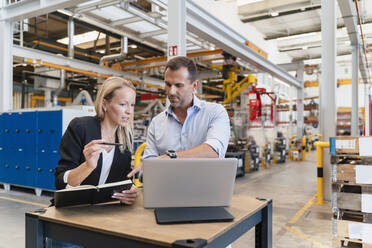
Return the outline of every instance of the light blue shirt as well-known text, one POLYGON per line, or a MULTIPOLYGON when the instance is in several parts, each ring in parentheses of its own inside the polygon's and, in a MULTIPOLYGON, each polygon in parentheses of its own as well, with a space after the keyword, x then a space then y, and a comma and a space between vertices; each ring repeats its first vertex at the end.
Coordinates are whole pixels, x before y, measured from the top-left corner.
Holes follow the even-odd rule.
POLYGON ((187 109, 187 116, 183 125, 178 119, 170 107, 153 118, 149 127, 146 142, 146 148, 143 157, 145 159, 158 156, 165 154, 167 150, 181 151, 190 149, 203 144, 208 144, 217 152, 220 158, 224 158, 227 148, 230 135, 230 123, 229 118, 225 109, 222 105, 216 103, 212 103, 201 100, 194 96, 193 105, 187 109))

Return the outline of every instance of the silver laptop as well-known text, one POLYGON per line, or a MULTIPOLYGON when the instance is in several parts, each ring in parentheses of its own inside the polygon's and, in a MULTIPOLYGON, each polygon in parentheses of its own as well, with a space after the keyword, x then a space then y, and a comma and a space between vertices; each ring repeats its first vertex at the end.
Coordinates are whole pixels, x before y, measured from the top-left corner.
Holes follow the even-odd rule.
POLYGON ((151 208, 174 207, 200 207, 227 206, 231 203, 235 180, 237 167, 237 159, 233 158, 219 159, 193 159, 147 159, 143 161, 143 166, 144 208, 151 208))

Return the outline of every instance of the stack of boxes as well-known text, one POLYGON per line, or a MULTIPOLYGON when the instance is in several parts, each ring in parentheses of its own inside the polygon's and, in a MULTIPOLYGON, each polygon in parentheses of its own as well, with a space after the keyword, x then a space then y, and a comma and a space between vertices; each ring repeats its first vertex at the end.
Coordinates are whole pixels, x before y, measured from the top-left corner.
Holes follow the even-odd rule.
POLYGON ((333 247, 353 247, 372 248, 372 137, 337 137, 331 140, 330 150, 332 154, 332 198, 333 220, 333 247))

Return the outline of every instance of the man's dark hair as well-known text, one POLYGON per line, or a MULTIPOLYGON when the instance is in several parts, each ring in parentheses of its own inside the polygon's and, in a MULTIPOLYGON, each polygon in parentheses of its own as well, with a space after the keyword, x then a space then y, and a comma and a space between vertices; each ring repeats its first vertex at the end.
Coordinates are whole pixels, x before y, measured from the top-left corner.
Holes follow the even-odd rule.
POLYGON ((175 71, 183 67, 187 68, 189 75, 189 79, 191 84, 192 83, 197 79, 197 68, 194 62, 190 59, 186 57, 182 56, 178 56, 178 57, 173 58, 167 62, 165 69, 165 71, 169 68, 170 70, 175 71))

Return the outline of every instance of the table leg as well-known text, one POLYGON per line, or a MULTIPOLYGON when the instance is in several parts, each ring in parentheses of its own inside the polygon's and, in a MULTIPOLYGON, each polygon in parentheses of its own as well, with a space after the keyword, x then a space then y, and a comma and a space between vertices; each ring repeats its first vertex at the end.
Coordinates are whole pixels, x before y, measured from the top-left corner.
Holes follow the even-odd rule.
POLYGON ((44 248, 44 238, 43 225, 36 215, 31 215, 33 214, 26 213, 25 224, 26 233, 25 231, 26 236, 25 241, 25 247, 28 248, 44 248))
POLYGON ((272 200, 269 200, 267 206, 261 210, 262 212, 262 221, 258 224, 256 225, 255 230, 255 247, 258 248, 271 248, 272 246, 272 200))

